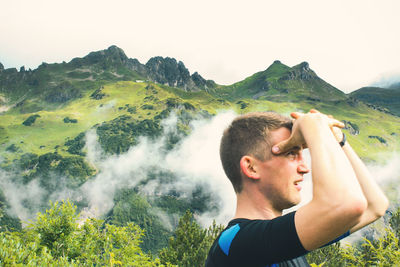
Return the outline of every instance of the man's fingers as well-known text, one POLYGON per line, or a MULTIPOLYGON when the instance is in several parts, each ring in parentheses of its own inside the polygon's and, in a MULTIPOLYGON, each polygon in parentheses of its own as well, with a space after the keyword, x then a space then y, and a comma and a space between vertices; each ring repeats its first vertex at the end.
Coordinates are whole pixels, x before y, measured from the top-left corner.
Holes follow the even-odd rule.
POLYGON ((344 123, 339 121, 335 119, 332 119, 331 127, 345 128, 343 127, 345 127, 344 123))
POLYGON ((304 115, 303 113, 299 112, 293 112, 290 114, 292 118, 297 119, 301 116, 304 115))
POLYGON ((271 150, 275 154, 280 154, 290 150, 293 147, 292 142, 292 140, 294 139, 290 138, 289 139, 282 141, 277 144, 274 145, 271 150))
MULTIPOLYGON (((326 115, 330 120, 329 124, 331 128, 335 126, 339 128, 344 128, 345 125, 341 122, 337 120, 330 114, 328 115, 326 115)), ((322 113, 315 109, 310 109, 309 113, 319 113, 323 114, 322 113)))

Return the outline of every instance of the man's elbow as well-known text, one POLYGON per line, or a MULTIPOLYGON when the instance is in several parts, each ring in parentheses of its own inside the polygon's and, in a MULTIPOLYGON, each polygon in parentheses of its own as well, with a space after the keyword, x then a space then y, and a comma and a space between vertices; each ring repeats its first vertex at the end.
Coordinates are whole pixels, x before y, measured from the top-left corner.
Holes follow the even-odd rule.
POLYGON ((356 224, 361 218, 361 217, 364 213, 367 210, 368 206, 367 200, 363 197, 359 197, 359 198, 354 199, 351 201, 349 201, 347 207, 346 207, 349 218, 355 222, 356 224))
POLYGON ((373 213, 376 218, 377 219, 378 219, 383 216, 384 216, 387 210, 389 205, 389 201, 387 197, 385 196, 383 196, 383 197, 379 203, 372 206, 373 207, 372 210, 373 213))

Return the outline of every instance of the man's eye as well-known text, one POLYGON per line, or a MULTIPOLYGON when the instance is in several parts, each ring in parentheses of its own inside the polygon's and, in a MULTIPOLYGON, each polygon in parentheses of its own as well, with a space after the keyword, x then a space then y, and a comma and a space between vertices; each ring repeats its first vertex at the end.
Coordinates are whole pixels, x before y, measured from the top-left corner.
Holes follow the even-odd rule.
POLYGON ((289 156, 297 156, 298 152, 296 151, 290 151, 286 154, 289 156))

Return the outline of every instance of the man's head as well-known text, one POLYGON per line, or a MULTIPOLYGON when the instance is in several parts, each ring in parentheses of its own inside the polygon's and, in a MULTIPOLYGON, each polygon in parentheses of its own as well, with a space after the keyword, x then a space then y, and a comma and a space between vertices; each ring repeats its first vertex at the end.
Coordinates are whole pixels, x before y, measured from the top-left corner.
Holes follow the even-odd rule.
POLYGON ((273 112, 255 112, 242 115, 233 120, 230 126, 225 130, 221 141, 220 152, 221 161, 226 174, 232 183, 234 188, 237 193, 241 192, 243 187, 242 174, 240 164, 242 157, 247 155, 251 156, 261 161, 265 161, 271 157, 271 132, 280 128, 286 128, 291 131, 292 122, 289 118, 273 112))

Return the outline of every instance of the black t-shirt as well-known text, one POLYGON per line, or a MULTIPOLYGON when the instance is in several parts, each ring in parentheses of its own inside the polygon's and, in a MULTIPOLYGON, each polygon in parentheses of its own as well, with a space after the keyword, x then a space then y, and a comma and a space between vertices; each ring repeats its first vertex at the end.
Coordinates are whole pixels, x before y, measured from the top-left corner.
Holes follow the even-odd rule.
POLYGON ((304 256, 308 251, 302 245, 296 232, 294 218, 295 212, 290 213, 270 220, 261 220, 235 219, 229 222, 228 226, 215 241, 210 250, 208 256, 206 263, 206 267, 223 267, 227 266, 232 267, 237 266, 244 267, 261 266, 259 267, 274 266, 288 266, 292 267, 309 266, 304 256))

